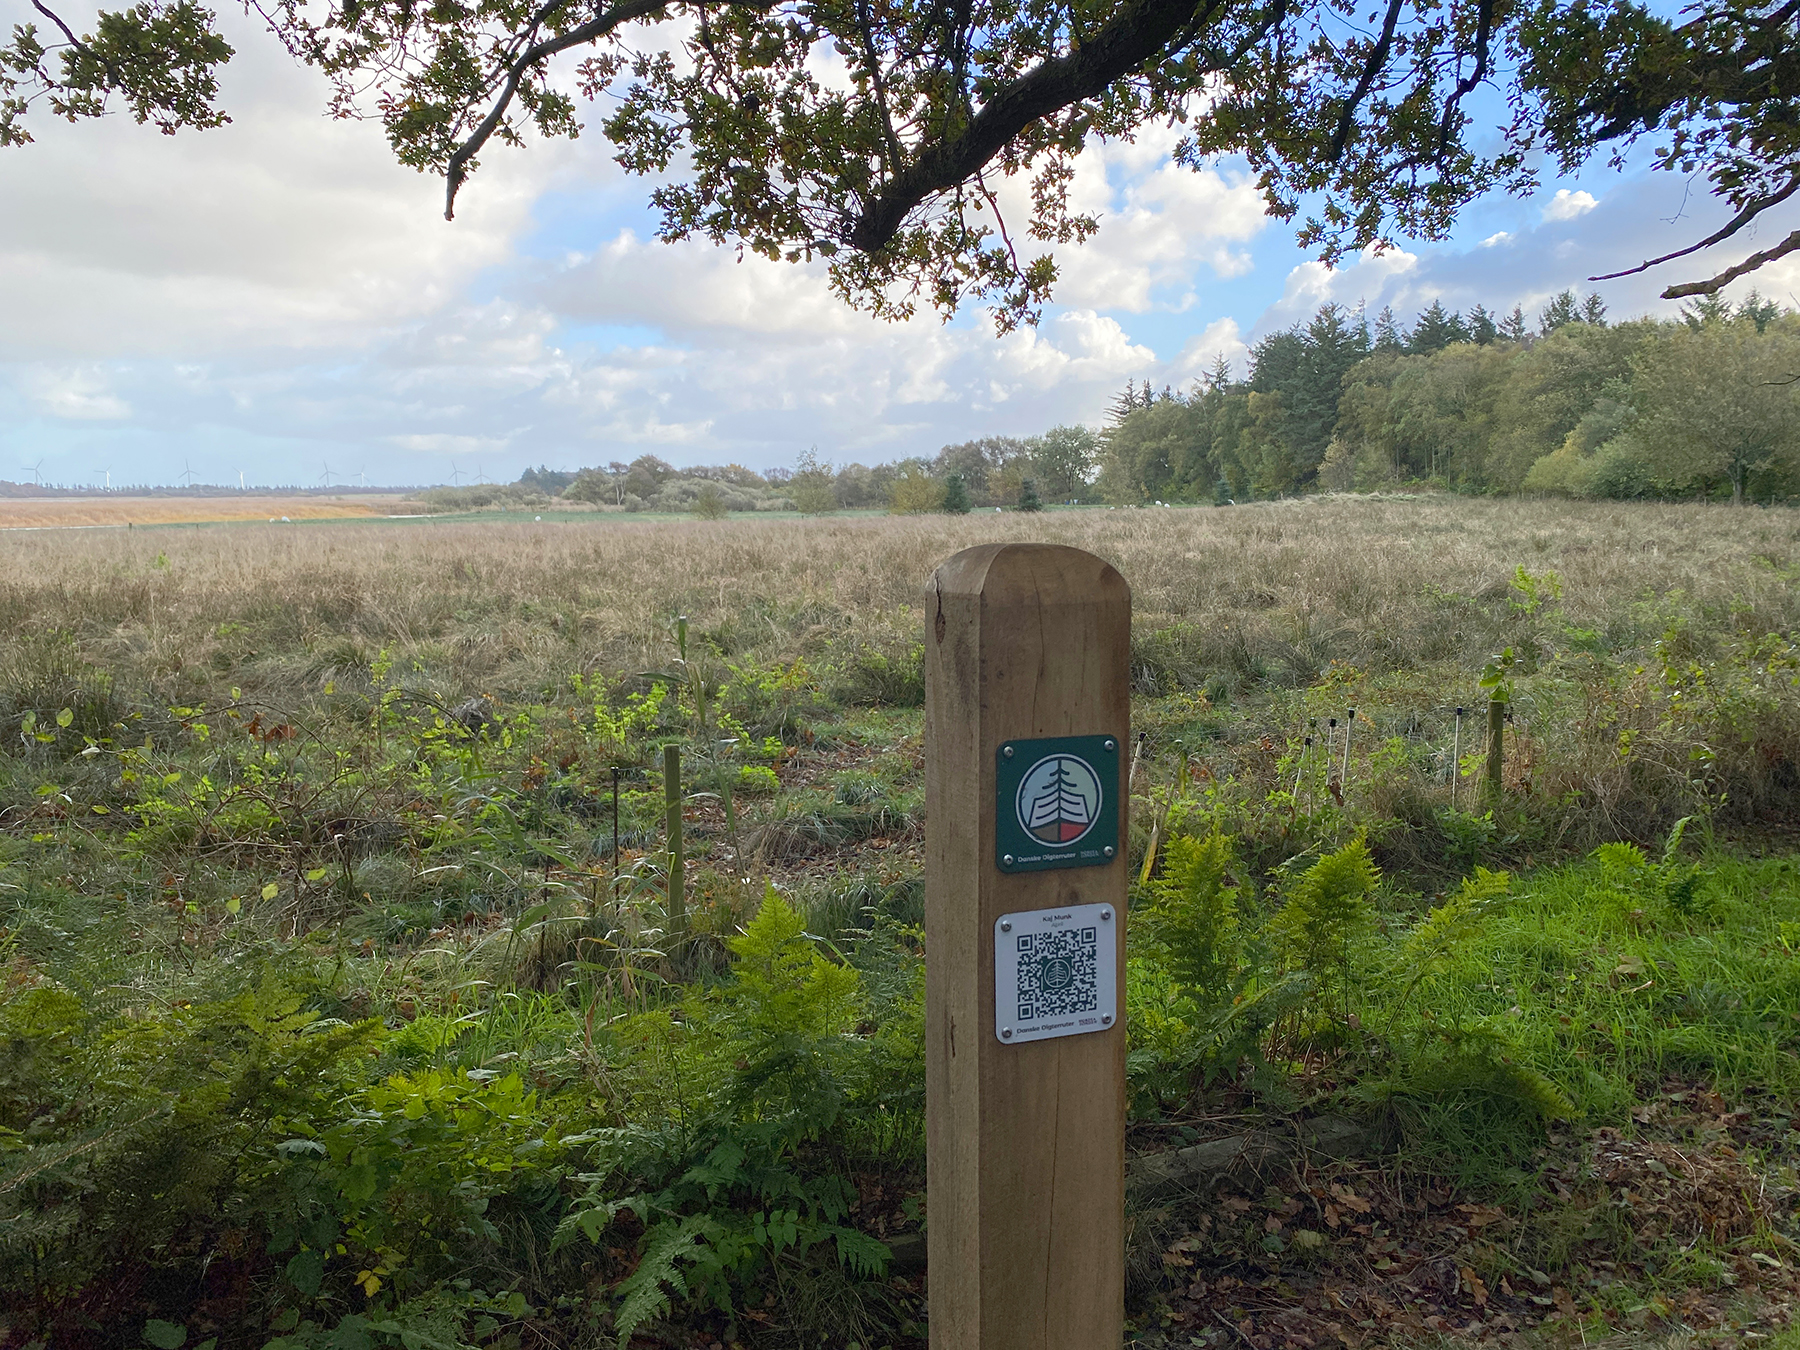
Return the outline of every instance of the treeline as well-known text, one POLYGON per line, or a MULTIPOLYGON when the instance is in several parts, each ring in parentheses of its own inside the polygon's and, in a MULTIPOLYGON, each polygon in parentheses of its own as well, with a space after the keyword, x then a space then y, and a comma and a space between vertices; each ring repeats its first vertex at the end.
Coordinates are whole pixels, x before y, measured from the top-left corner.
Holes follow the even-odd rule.
POLYGON ((783 510, 819 514, 840 510, 883 510, 906 513, 1004 507, 1031 510, 1044 503, 1078 502, 1090 491, 1100 448, 1100 435, 1085 426, 1059 426, 1033 438, 989 437, 945 446, 935 455, 873 465, 832 463, 809 450, 790 468, 758 472, 740 465, 676 467, 653 455, 569 472, 545 468, 527 469, 515 484, 435 489, 420 498, 438 510, 465 510, 525 504, 553 497, 626 511, 689 512, 712 517, 734 512, 783 510))
POLYGON ((1319 491, 1368 491, 1415 484, 1471 493, 1543 492, 1610 498, 1724 498, 1770 502, 1800 495, 1800 314, 1752 294, 1737 305, 1706 296, 1675 319, 1610 323, 1601 298, 1564 291, 1530 322, 1518 306, 1503 316, 1478 305, 1465 314, 1434 303, 1407 328, 1388 307, 1374 318, 1327 303, 1307 323, 1265 337, 1252 348, 1244 380, 1222 359, 1186 392, 1128 383, 1102 431, 1063 425, 1029 438, 993 436, 945 446, 935 454, 879 464, 833 464, 810 450, 792 468, 758 472, 735 464, 678 468, 652 455, 571 472, 535 468, 510 485, 436 490, 423 496, 437 510, 528 504, 555 496, 604 508, 722 516, 728 512, 878 510, 906 513, 1070 503, 1239 502, 1319 491))
POLYGON ((1109 502, 1252 500, 1319 490, 1372 490, 1414 482, 1476 493, 1538 491, 1616 498, 1724 497, 1768 501, 1800 494, 1800 316, 1753 294, 1737 307, 1709 296, 1676 320, 1641 319, 1610 325, 1600 298, 1565 292, 1548 305, 1532 330, 1519 309, 1500 319, 1478 306, 1466 316, 1434 303, 1408 332, 1384 309, 1373 324, 1335 304, 1323 306, 1307 324, 1263 338, 1251 351, 1248 378, 1238 382, 1222 360, 1187 393, 1129 385, 1101 438, 1099 492, 1109 502))

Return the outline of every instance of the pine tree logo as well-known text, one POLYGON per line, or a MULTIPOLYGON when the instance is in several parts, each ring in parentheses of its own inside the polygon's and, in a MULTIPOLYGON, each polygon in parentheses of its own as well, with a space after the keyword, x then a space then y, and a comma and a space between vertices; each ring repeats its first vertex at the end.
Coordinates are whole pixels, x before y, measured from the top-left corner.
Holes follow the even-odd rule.
POLYGON ((1017 792, 1016 807, 1019 824, 1029 835, 1042 843, 1059 846, 1072 845, 1090 832, 1100 815, 1102 796, 1101 780, 1091 765, 1074 755, 1056 754, 1037 762, 1025 775, 1017 792))

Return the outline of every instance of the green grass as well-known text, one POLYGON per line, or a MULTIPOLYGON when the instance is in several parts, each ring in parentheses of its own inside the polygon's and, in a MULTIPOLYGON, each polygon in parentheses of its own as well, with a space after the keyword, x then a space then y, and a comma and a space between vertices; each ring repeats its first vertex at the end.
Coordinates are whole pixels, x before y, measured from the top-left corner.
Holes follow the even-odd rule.
POLYGON ((1604 857, 1520 877, 1513 894, 1414 984, 1418 971, 1392 971, 1370 986, 1364 1026, 1395 1054, 1391 1066, 1377 1071, 1352 1094, 1400 1113, 1416 1142, 1469 1181, 1487 1181, 1517 1166, 1542 1139, 1541 1111, 1482 1058, 1458 1054, 1458 1048, 1477 1043, 1555 1086, 1578 1124, 1630 1126, 1632 1108, 1672 1087, 1712 1086, 1733 1101, 1752 1096, 1792 1108, 1800 1099, 1800 866, 1794 858, 1750 859, 1713 853, 1699 863, 1692 884, 1674 894, 1661 869, 1614 847, 1604 857))

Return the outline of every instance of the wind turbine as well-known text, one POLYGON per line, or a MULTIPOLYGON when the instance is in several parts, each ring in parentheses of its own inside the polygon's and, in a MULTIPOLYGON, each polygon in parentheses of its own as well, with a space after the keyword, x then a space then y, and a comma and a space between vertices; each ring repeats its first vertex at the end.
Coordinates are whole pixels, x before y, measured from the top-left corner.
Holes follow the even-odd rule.
POLYGON ((332 471, 329 468, 328 461, 323 465, 323 472, 320 480, 327 489, 331 486, 332 471))
POLYGON ((245 476, 244 471, 240 470, 239 472, 240 484, 240 490, 241 492, 245 490, 245 485, 244 480, 245 476))
POLYGON ((451 477, 453 486, 460 485, 461 478, 465 476, 458 466, 456 461, 453 458, 452 462, 451 477))
POLYGON ((486 480, 482 465, 478 461, 475 481, 479 484, 486 484, 486 480))
POLYGON ((41 486, 42 481, 41 476, 41 466, 44 461, 41 457, 35 464, 29 465, 22 465, 21 469, 32 474, 34 483, 41 486))
POLYGON ((94 470, 93 472, 104 476, 105 482, 105 490, 110 491, 110 467, 99 470, 94 470))
POLYGON ((367 488, 366 473, 366 467, 359 470, 356 475, 359 485, 364 488, 367 488))
POLYGON ((184 486, 191 488, 196 475, 192 470, 188 460, 184 459, 184 470, 180 477, 185 480, 184 486))

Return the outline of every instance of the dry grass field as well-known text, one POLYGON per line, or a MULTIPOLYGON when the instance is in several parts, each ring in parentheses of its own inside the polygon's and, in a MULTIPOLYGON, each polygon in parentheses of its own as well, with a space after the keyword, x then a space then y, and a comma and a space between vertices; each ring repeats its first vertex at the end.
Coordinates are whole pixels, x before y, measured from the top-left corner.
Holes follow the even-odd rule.
POLYGON ((1478 675, 1498 653, 1513 650, 1519 678, 1507 772, 1545 808, 1573 792, 1589 825, 1571 840, 1652 834, 1700 801, 1728 794, 1735 809, 1766 814, 1800 756, 1800 710, 1764 647, 1800 629, 1800 517, 1789 511, 1687 505, 1341 496, 1230 508, 1092 510, 1016 515, 697 520, 407 524, 0 536, 0 626, 15 635, 0 665, 30 666, 29 649, 53 633, 115 684, 174 704, 219 704, 230 689, 295 710, 327 688, 368 691, 372 665, 385 654, 411 687, 444 700, 560 698, 574 676, 616 685, 672 656, 672 618, 683 613, 716 672, 781 672, 837 705, 917 705, 922 588, 934 564, 960 548, 995 539, 1042 539, 1084 547, 1113 561, 1134 589, 1133 678, 1151 727, 1170 698, 1180 703, 1164 740, 1205 739, 1216 770, 1260 787, 1274 784, 1275 755, 1311 718, 1358 706, 1369 752, 1397 735, 1419 756, 1447 754, 1452 706, 1481 704, 1478 675), (1681 665, 1700 663, 1682 692, 1681 665))
POLYGON ((0 531, 21 529, 90 528, 228 522, 266 522, 284 517, 291 521, 360 518, 394 513, 403 497, 356 494, 343 496, 294 495, 290 496, 154 497, 103 496, 66 498, 0 498, 0 531))
MULTIPOLYGON (((175 640, 168 664, 208 658, 209 630, 278 611, 288 616, 261 646, 265 654, 339 637, 396 645, 450 643, 430 656, 434 673, 466 685, 537 681, 546 663, 593 662, 663 641, 669 616, 685 611, 700 629, 739 626, 738 647, 790 657, 839 630, 921 631, 913 606, 933 565, 957 549, 997 539, 1038 539, 1088 548, 1113 562, 1132 585, 1139 634, 1187 625, 1206 665, 1285 654, 1379 666, 1486 657, 1487 624, 1464 613, 1505 595, 1516 568, 1560 573, 1563 609, 1572 623, 1615 624, 1639 603, 1675 594, 1696 605, 1748 606, 1744 625, 1790 631, 1799 619, 1800 516, 1780 510, 1439 498, 1413 500, 1343 497, 1220 509, 1133 509, 997 516, 634 522, 616 517, 547 529, 524 523, 461 522, 394 529, 237 530, 181 536, 81 535, 0 539, 0 603, 12 617, 68 630, 103 646, 127 638, 134 654, 175 640)), ((307 498, 289 505, 380 514, 385 500, 307 498)), ((265 521, 273 498, 244 506, 265 521)))

